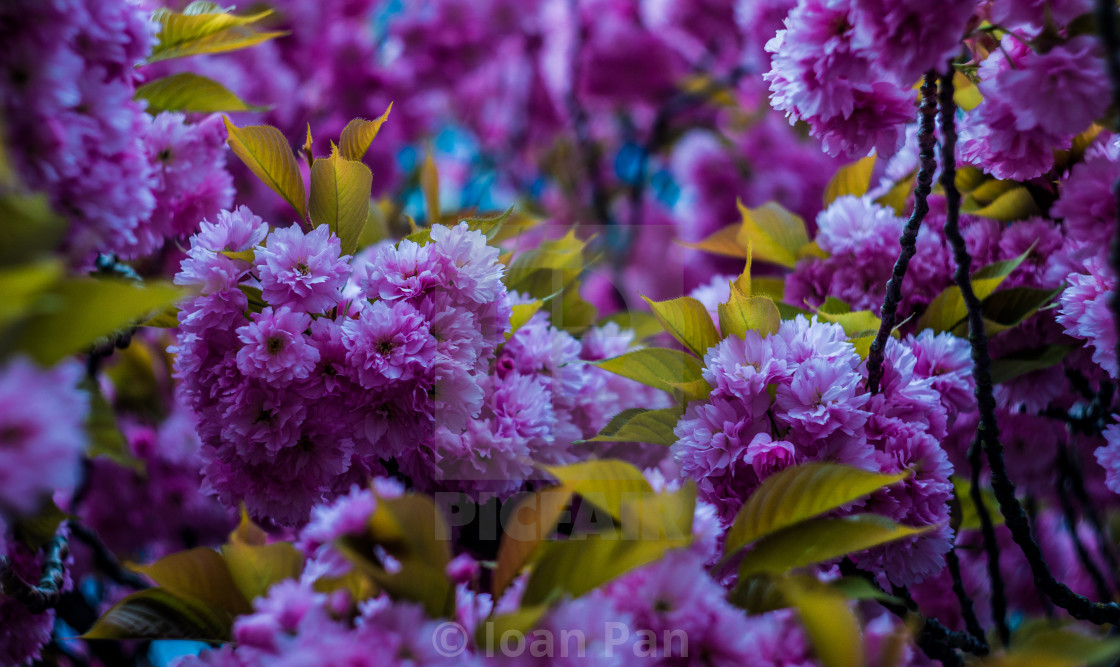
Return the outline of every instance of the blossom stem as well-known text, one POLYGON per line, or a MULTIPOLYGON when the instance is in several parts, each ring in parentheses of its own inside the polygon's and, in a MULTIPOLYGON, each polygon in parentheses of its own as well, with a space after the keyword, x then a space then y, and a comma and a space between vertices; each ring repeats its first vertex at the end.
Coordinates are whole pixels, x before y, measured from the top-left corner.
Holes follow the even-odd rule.
POLYGON ((1071 497, 1072 491, 1071 471, 1068 448, 1062 446, 1059 451, 1058 462, 1059 482, 1057 488, 1060 505, 1069 534, 1082 565, 1092 580, 1099 598, 1106 600, 1112 597, 1109 585, 1100 569, 1078 534, 1078 516, 1071 497))
POLYGON ((941 182, 947 202, 945 235, 952 247, 956 267, 954 278, 967 308, 975 390, 980 418, 978 437, 988 461, 991 472, 993 490, 1013 539, 1028 561, 1036 586, 1051 601, 1075 618, 1098 624, 1120 624, 1120 605, 1113 603, 1097 603, 1075 593, 1053 576, 1035 539, 1026 512, 1016 497, 1014 485, 1007 474, 995 411, 996 405, 991 374, 991 364, 980 301, 973 290, 970 277, 971 259, 959 227, 961 196, 955 185, 956 107, 953 97, 952 68, 948 74, 942 76, 940 89, 942 140, 942 167, 941 182))
POLYGON ((69 545, 67 536, 58 534, 46 546, 45 558, 38 585, 30 585, 23 581, 14 570, 7 556, 0 556, 0 588, 4 593, 20 602, 30 611, 35 614, 40 614, 57 605, 65 579, 65 560, 69 553, 69 545))
POLYGON ((916 242, 922 221, 929 210, 928 201, 936 168, 935 131, 937 108, 937 74, 933 69, 923 75, 918 139, 920 164, 914 196, 914 207, 900 238, 901 249, 886 287, 886 293, 881 311, 881 322, 875 339, 871 345, 868 360, 868 388, 871 393, 877 393, 884 369, 884 357, 887 340, 897 321, 897 310, 902 297, 902 286, 909 263, 916 251, 916 242))

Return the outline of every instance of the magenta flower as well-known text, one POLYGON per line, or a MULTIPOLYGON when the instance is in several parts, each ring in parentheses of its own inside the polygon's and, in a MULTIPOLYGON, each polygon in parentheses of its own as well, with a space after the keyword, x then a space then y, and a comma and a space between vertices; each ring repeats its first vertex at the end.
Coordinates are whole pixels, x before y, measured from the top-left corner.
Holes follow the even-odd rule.
POLYGON ((347 351, 347 359, 355 370, 362 386, 370 389, 426 377, 436 349, 436 341, 429 331, 429 325, 418 311, 406 302, 390 302, 378 301, 363 309, 357 319, 349 320, 343 324, 343 341, 347 351))
POLYGON ((311 314, 320 314, 336 305, 341 295, 340 291, 349 274, 348 256, 342 257, 340 241, 325 225, 321 225, 305 235, 297 224, 271 232, 266 247, 256 249, 254 265, 258 272, 264 300, 276 308, 284 306, 311 314))
POLYGON ((246 375, 271 382, 290 382, 295 379, 307 377, 319 359, 319 353, 304 334, 311 324, 311 319, 307 314, 293 311, 285 307, 275 309, 267 306, 261 313, 252 315, 252 323, 237 329, 237 334, 244 346, 237 354, 237 368, 246 375))

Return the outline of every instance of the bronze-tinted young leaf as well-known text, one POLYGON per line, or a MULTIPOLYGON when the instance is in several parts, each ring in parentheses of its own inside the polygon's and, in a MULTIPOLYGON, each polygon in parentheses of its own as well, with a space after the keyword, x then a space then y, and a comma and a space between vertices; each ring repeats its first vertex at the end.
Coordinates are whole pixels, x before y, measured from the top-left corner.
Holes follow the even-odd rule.
POLYGON ((529 493, 517 502, 507 520, 503 522, 503 532, 492 580, 492 596, 497 600, 525 566, 529 564, 543 541, 550 538, 560 518, 569 508, 572 492, 562 486, 529 493))
POLYGON ((303 218, 307 218, 306 195, 302 176, 294 154, 287 140, 279 130, 271 126, 250 126, 238 129, 227 117, 223 119, 228 132, 228 143, 233 151, 261 181, 287 201, 303 218))
POLYGON ((747 577, 759 574, 784 574, 792 569, 832 560, 890 542, 924 533, 935 527, 931 526, 919 528, 898 524, 879 515, 862 514, 838 518, 816 518, 796 524, 760 539, 745 554, 739 566, 739 577, 747 577))
POLYGON ((824 194, 824 208, 830 206, 837 198, 847 195, 860 197, 867 193, 870 188, 872 173, 876 163, 876 157, 872 155, 840 168, 827 185, 824 194))
POLYGON ((672 383, 684 383, 702 379, 702 366, 696 358, 681 351, 665 348, 642 348, 614 357, 593 363, 597 366, 608 371, 634 380, 645 385, 667 390, 672 390, 672 383))
POLYGON ((86 423, 86 430, 89 436, 89 446, 86 454, 91 458, 103 457, 113 461, 119 465, 142 473, 145 468, 144 462, 138 459, 130 452, 128 443, 120 429, 115 412, 103 396, 98 385, 88 381, 82 383, 90 398, 90 410, 86 423))
POLYGON ((43 365, 51 365, 71 354, 79 352, 99 339, 140 321, 147 315, 166 307, 184 294, 183 290, 168 283, 150 282, 143 285, 112 279, 71 278, 54 285, 49 291, 50 298, 42 301, 36 309, 36 313, 20 325, 14 348, 28 354, 43 365))
POLYGON ((810 462, 785 469, 769 477, 752 493, 735 518, 727 534, 725 545, 725 557, 729 557, 741 548, 770 535, 853 502, 882 488, 906 479, 910 475, 909 471, 891 475, 876 473, 840 464, 820 462, 810 462))
POLYGON ((708 348, 720 343, 720 333, 716 328, 706 308, 697 300, 691 297, 682 297, 666 301, 657 302, 643 296, 642 298, 648 303, 654 315, 669 333, 679 342, 702 359, 708 348))
POLYGON ((304 565, 304 557, 289 543, 283 542, 262 545, 228 544, 222 546, 222 555, 236 588, 246 600, 252 600, 264 595, 273 585, 286 579, 298 579, 304 565))
POLYGON ((654 493, 648 481, 638 468, 622 460, 602 459, 561 466, 544 466, 544 469, 559 480, 563 489, 578 494, 585 500, 605 510, 616 519, 621 519, 623 504, 654 493))
POLYGON ((157 43, 148 59, 148 63, 180 57, 231 51, 249 47, 286 34, 281 31, 256 32, 251 26, 272 14, 271 9, 246 16, 238 16, 219 10, 216 6, 206 7, 199 5, 195 11, 178 13, 167 9, 157 10, 152 17, 160 26, 157 43))
POLYGON ((634 442, 660 444, 666 446, 674 444, 677 439, 673 430, 682 413, 679 408, 669 408, 654 410, 635 408, 624 411, 614 416, 601 432, 585 442, 634 442))
POLYGON ((742 219, 736 238, 738 245, 751 248, 754 259, 776 264, 792 269, 797 261, 799 251, 810 242, 804 221, 797 215, 772 202, 751 210, 740 202, 738 204, 742 219))
POLYGON ((185 639, 218 642, 229 640, 234 617, 229 611, 215 607, 192 597, 179 595, 162 588, 154 588, 133 593, 111 607, 81 638, 86 640, 109 639, 185 639))
POLYGON ((164 111, 204 113, 248 111, 263 111, 264 107, 247 104, 222 84, 206 77, 188 72, 182 72, 151 81, 138 88, 135 94, 135 99, 147 101, 147 111, 154 115, 164 111))
POLYGON ((780 328, 781 316, 778 308, 770 298, 765 296, 749 297, 732 284, 729 300, 717 306, 717 310, 720 324, 720 332, 725 336, 735 336, 744 339, 747 331, 757 331, 763 338, 775 332, 780 328))
POLYGON ((344 159, 333 145, 330 157, 316 159, 310 170, 310 213, 313 226, 325 225, 340 239, 342 253, 346 255, 354 252, 368 216, 372 184, 372 171, 359 161, 344 159))
POLYGON ((352 160, 361 160, 379 132, 380 128, 388 118, 392 108, 391 102, 385 112, 378 118, 372 121, 361 119, 352 119, 343 130, 340 137, 339 148, 344 158, 352 160))
POLYGON ((152 579, 157 585, 175 595, 192 598, 212 607, 236 614, 245 614, 253 611, 250 602, 239 590, 222 555, 210 547, 197 547, 189 550, 172 554, 148 565, 129 565, 131 569, 152 579))

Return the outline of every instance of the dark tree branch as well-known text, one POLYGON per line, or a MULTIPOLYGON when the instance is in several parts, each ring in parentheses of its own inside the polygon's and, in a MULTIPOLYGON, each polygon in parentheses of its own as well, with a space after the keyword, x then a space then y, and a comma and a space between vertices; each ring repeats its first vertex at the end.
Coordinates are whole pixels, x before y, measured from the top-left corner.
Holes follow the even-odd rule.
POLYGON ((875 339, 871 345, 867 363, 869 392, 877 393, 883 373, 885 348, 891 332, 897 322, 897 311, 902 295, 902 286, 909 263, 916 251, 916 241, 921 224, 929 209, 928 200, 936 167, 935 150, 935 123, 937 111, 937 73, 932 70, 923 75, 918 139, 920 163, 914 197, 914 208, 900 238, 901 251, 894 266, 892 276, 886 285, 886 293, 881 311, 881 322, 875 339))
POLYGON ((954 548, 949 551, 946 556, 947 563, 953 583, 953 589, 961 608, 961 612, 968 631, 977 641, 987 646, 987 641, 983 628, 978 619, 973 601, 968 595, 964 588, 959 559, 954 548))
POLYGON ((97 568, 111 579, 117 583, 138 590, 148 588, 149 584, 140 576, 124 568, 116 557, 93 531, 88 527, 76 521, 71 520, 69 525, 72 536, 76 538, 90 548, 97 568))
POLYGON ((1057 492, 1064 519, 1072 541, 1081 563, 1093 582, 1098 597, 1103 600, 1107 600, 1112 597, 1109 585, 1100 569, 1078 534, 1078 518, 1076 510, 1071 498, 1072 488, 1071 473, 1068 448, 1063 445, 1059 450, 1057 463, 1059 476, 1057 492))
POLYGON ((981 533, 984 545, 988 572, 991 585, 991 595, 992 613, 1000 641, 1005 647, 1010 641, 1010 631, 1007 619, 1007 598, 999 561, 1000 551, 991 517, 984 502, 980 479, 983 452, 978 439, 971 444, 968 454, 971 471, 971 479, 970 498, 976 509, 981 526, 981 533))
POLYGON ((952 67, 941 79, 940 96, 943 139, 941 183, 945 193, 948 208, 944 234, 951 244, 956 267, 954 277, 967 308, 975 390, 980 416, 978 438, 986 454, 991 472, 993 489, 1011 535, 1029 563, 1036 586, 1051 601, 1075 618, 1099 624, 1120 624, 1120 605, 1113 603, 1097 603, 1075 593, 1053 576, 1033 535, 1029 520, 1015 493, 1015 488, 1007 473, 995 410, 996 406, 991 375, 991 365, 980 302, 970 284, 971 259, 959 227, 961 196, 955 185, 956 106, 953 97, 952 67))
POLYGON ((45 558, 40 577, 37 585, 28 584, 16 574, 7 556, 0 556, 0 588, 7 595, 19 601, 32 613, 39 614, 57 605, 65 579, 65 561, 69 553, 69 544, 66 535, 58 534, 45 546, 45 558))

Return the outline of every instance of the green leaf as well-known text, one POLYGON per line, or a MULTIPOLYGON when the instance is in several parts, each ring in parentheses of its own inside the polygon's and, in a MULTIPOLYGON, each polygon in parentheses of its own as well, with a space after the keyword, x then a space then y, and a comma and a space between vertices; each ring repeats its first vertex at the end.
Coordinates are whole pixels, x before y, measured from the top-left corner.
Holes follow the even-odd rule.
POLYGON ((810 242, 804 220, 777 204, 772 202, 751 210, 738 201, 739 210, 742 216, 742 222, 735 239, 739 245, 745 248, 749 246, 752 250, 753 258, 791 268, 795 266, 800 250, 810 242))
POLYGON ((103 396, 97 384, 87 381, 82 383, 90 398, 90 410, 86 423, 86 428, 90 441, 87 454, 90 458, 104 457, 124 467, 129 468, 139 473, 143 473, 145 468, 144 462, 134 457, 131 452, 128 443, 120 429, 115 412, 103 396))
POLYGON ((36 303, 41 296, 62 277, 64 272, 62 262, 56 259, 52 259, 0 270, 0 295, 4 295, 0 302, 0 327, 32 314, 36 303))
POLYGON ((974 208, 962 203, 962 212, 968 213, 974 216, 993 219, 1005 222, 1020 220, 1041 214, 1041 210, 1028 189, 1024 186, 1017 186, 1001 194, 988 204, 974 208))
POLYGON ((749 497, 734 519, 725 539, 725 557, 729 557, 744 546, 802 522, 846 505, 909 477, 910 471, 888 475, 870 472, 846 465, 822 462, 810 462, 784 469, 766 479, 749 497))
POLYGON ((52 499, 47 498, 35 514, 21 517, 14 522, 13 530, 15 538, 34 552, 45 546, 56 536, 60 525, 71 517, 60 509, 52 499))
POLYGON ((488 241, 493 241, 500 236, 506 223, 509 222, 513 214, 514 208, 512 205, 502 213, 496 216, 484 217, 470 217, 461 219, 460 222, 467 222, 469 230, 478 231, 486 237, 488 241))
POLYGON ((1101 665, 1110 664, 1120 656, 1120 639, 1095 636, 1072 627, 1064 628, 1042 621, 1026 623, 1013 634, 1012 648, 1004 653, 975 660, 972 664, 978 667, 1079 667, 1085 665, 1101 665))
POLYGON ((669 446, 675 443, 677 439, 673 430, 682 413, 678 408, 671 408, 652 410, 633 408, 624 411, 613 417, 600 433, 585 442, 631 442, 650 443, 669 446))
POLYGON ((971 111, 983 101, 983 97, 978 87, 970 78, 960 71, 956 71, 953 76, 954 90, 953 99, 957 106, 964 111, 971 111))
POLYGON ((612 322, 618 325, 620 329, 634 331, 635 340, 641 341, 662 333, 663 328, 658 320, 650 313, 643 311, 625 310, 604 318, 598 322, 598 326, 602 326, 612 322))
POLYGON ((208 547, 197 547, 189 550, 172 554, 149 565, 130 564, 129 568, 150 578, 163 589, 177 596, 194 599, 215 609, 224 610, 236 615, 250 613, 253 609, 248 599, 239 590, 222 555, 208 547))
POLYGON ((696 503, 696 486, 690 479, 677 491, 652 494, 642 494, 638 498, 622 503, 620 521, 623 539, 656 540, 678 540, 687 541, 691 539, 696 503))
MULTIPOLYGON (((992 335, 1014 327, 1033 315, 1040 309, 1049 304, 1062 292, 1060 288, 1052 290, 1024 287, 1017 287, 997 292, 985 299, 982 305, 982 311, 986 334, 992 335)), ((961 336, 967 335, 967 323, 963 322, 953 329, 954 334, 961 336)))
MULTIPOLYGON (((958 286, 952 285, 944 290, 932 301, 919 319, 917 326, 918 331, 929 328, 938 333, 951 330, 962 322, 967 316, 967 309, 958 286)), ((979 300, 983 300, 993 293, 1012 272, 1021 265, 1033 250, 1033 245, 1028 250, 1016 257, 1009 260, 997 261, 974 272, 971 278, 973 290, 979 300)))
POLYGON ((182 72, 151 81, 137 89, 135 99, 147 101, 147 111, 154 115, 164 111, 194 112, 199 113, 253 111, 263 111, 265 107, 247 104, 234 93, 220 83, 206 77, 187 72, 182 72))
POLYGON ((824 583, 808 577, 789 578, 782 585, 784 594, 796 610, 819 660, 824 667, 862 667, 865 663, 863 645, 859 623, 846 596, 840 591, 824 583))
POLYGON ((1017 352, 992 360, 991 371, 992 381, 997 384, 1010 381, 1025 374, 1049 368, 1062 362, 1065 357, 1075 348, 1065 345, 1051 345, 1031 350, 1017 352))
POLYGON ((757 574, 784 574, 792 569, 832 560, 890 542, 924 533, 935 526, 917 528, 898 524, 879 515, 863 514, 838 518, 817 518, 799 523, 762 538, 744 555, 739 567, 739 577, 748 577, 757 574))
POLYGON ((872 173, 876 163, 876 157, 872 155, 840 168, 827 185, 824 194, 824 208, 828 207, 839 197, 848 195, 856 197, 860 197, 866 194, 870 188, 872 173))
POLYGON ((682 246, 724 256, 738 258, 748 258, 748 251, 745 245, 741 244, 738 239, 739 235, 740 225, 729 225, 712 234, 701 241, 694 243, 677 240, 676 243, 682 246))
POLYGON ((560 487, 531 492, 517 502, 507 520, 503 522, 503 532, 492 580, 492 598, 497 600, 535 555, 541 543, 553 533, 558 521, 570 504, 572 493, 564 487, 560 487))
POLYGON ((907 202, 915 186, 916 170, 910 172, 900 179, 884 194, 874 201, 875 203, 892 208, 897 217, 906 215, 907 202))
POLYGON ((249 47, 288 34, 282 31, 257 32, 249 26, 271 15, 272 9, 246 16, 238 16, 219 11, 216 5, 207 6, 197 5, 195 10, 179 13, 165 9, 157 10, 152 17, 160 26, 157 43, 147 61, 151 63, 169 59, 195 55, 226 52, 249 47))
POLYGON ((641 348, 619 356, 592 363, 605 370, 629 378, 645 385, 672 392, 675 385, 703 380, 701 362, 694 357, 678 350, 663 348, 641 348))
POLYGON ((744 339, 747 331, 757 331, 761 336, 765 337, 777 331, 780 327, 781 315, 773 300, 765 296, 749 297, 732 283, 728 302, 717 305, 721 333, 725 336, 735 336, 744 339))
POLYGON ((373 176, 371 170, 360 162, 343 158, 333 144, 330 158, 316 159, 310 170, 310 216, 314 226, 326 225, 340 239, 342 254, 348 255, 354 252, 368 216, 373 176))
POLYGON ((0 238, 0 266, 24 263, 55 251, 64 238, 68 227, 67 220, 53 211, 49 200, 44 193, 30 193, 15 191, 4 191, 0 189, 0 238))
MULTIPOLYGON (((730 602, 752 614, 759 614, 789 607, 793 604, 789 599, 785 592, 790 580, 815 581, 811 575, 784 575, 780 576, 761 574, 739 581, 729 596, 730 602)), ((874 600, 900 606, 904 604, 902 600, 886 593, 872 585, 867 579, 857 576, 839 578, 828 582, 828 586, 850 600, 874 600)))
MULTIPOLYGON (((957 505, 960 511, 953 526, 954 530, 973 530, 982 528, 976 505, 973 501, 971 495, 971 484, 968 480, 952 475, 951 480, 953 484, 957 505)), ((982 501, 994 527, 1004 524, 1004 518, 999 508, 998 502, 993 491, 985 486, 981 491, 982 501)))
POLYGON ((504 335, 507 341, 512 337, 514 333, 530 320, 540 310, 543 305, 543 301, 538 299, 527 303, 514 304, 511 309, 510 330, 504 335))
POLYGON ((558 479, 563 489, 579 495, 585 500, 605 510, 616 520, 621 520, 623 503, 653 494, 653 489, 640 470, 631 464, 620 460, 608 459, 600 459, 562 466, 542 466, 545 470, 558 479))
POLYGON ((250 126, 242 128, 235 127, 228 117, 223 117, 228 133, 228 143, 233 151, 260 180, 287 201, 303 218, 307 218, 306 196, 302 175, 291 147, 281 132, 273 126, 250 126))
POLYGON ((340 135, 339 148, 343 157, 350 160, 361 160, 379 132, 380 128, 388 118, 392 108, 391 102, 384 113, 378 118, 372 121, 361 119, 353 119, 345 127, 340 135))
POLYGON ((628 540, 616 531, 609 531, 604 534, 596 534, 545 543, 540 556, 529 577, 522 599, 523 607, 542 604, 558 595, 580 596, 636 568, 658 560, 669 550, 687 546, 690 540, 628 540))
POLYGON ((168 283, 150 282, 142 286, 114 279, 97 279, 77 278, 64 281, 53 287, 41 301, 39 311, 20 326, 16 340, 16 348, 27 353, 42 365, 53 365, 68 355, 82 351, 99 339, 142 320, 146 315, 164 308, 184 294, 181 289, 168 283))
POLYGON ((586 242, 576 236, 574 230, 570 230, 562 239, 543 241, 535 248, 519 255, 510 265, 506 273, 505 281, 509 290, 521 292, 533 298, 542 299, 558 294, 578 277, 584 266, 583 252, 586 242))
POLYGON ((178 316, 180 309, 176 306, 172 305, 163 309, 142 322, 140 326, 155 328, 177 328, 179 325, 178 316))
POLYGON ((252 600, 262 596, 275 584, 286 579, 298 579, 304 567, 304 557, 289 543, 283 542, 261 545, 237 544, 222 545, 222 556, 237 590, 246 600, 252 600))
POLYGON ((642 298, 648 303, 655 317, 675 339, 698 356, 702 358, 707 350, 721 341, 720 332, 716 329, 706 308, 697 300, 688 296, 666 301, 657 302, 643 296, 642 298))
POLYGON ((124 598, 108 610, 81 638, 86 640, 101 639, 187 639, 217 642, 228 641, 235 616, 228 611, 214 607, 194 598, 175 594, 163 588, 152 588, 134 593, 124 598))

